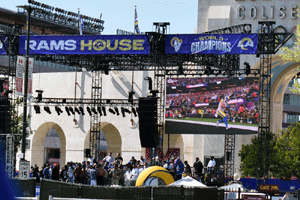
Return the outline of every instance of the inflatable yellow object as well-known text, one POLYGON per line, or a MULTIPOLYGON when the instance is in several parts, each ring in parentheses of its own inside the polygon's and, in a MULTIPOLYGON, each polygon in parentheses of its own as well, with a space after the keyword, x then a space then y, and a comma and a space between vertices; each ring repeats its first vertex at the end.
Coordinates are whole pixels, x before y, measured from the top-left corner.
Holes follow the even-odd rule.
POLYGON ((173 176, 168 172, 165 168, 157 166, 154 166, 150 167, 141 172, 136 181, 136 186, 143 186, 145 181, 150 177, 158 177, 160 178, 164 181, 166 185, 168 185, 174 182, 173 176))

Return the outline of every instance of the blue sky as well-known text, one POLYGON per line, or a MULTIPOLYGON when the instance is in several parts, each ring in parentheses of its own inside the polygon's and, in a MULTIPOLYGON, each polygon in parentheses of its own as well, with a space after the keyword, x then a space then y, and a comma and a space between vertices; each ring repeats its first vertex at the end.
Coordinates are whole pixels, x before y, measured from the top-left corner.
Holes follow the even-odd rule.
MULTIPOLYGON (((99 18, 102 12, 102 20, 105 20, 103 34, 116 34, 116 29, 120 29, 133 32, 134 28, 134 12, 135 4, 137 7, 138 18, 140 31, 143 32, 154 31, 153 22, 170 22, 170 28, 168 33, 175 34, 194 33, 194 30, 197 26, 197 20, 198 0, 192 0, 185 1, 179 0, 162 0, 158 1, 148 0, 93 0, 59 0, 61 1, 53 0, 39 0, 38 2, 69 11, 77 12, 79 7, 81 14, 96 18, 99 18)), ((11 0, 9 1, 2 1, 0 7, 12 10, 17 11, 16 5, 26 5, 28 1, 26 0, 11 0)))

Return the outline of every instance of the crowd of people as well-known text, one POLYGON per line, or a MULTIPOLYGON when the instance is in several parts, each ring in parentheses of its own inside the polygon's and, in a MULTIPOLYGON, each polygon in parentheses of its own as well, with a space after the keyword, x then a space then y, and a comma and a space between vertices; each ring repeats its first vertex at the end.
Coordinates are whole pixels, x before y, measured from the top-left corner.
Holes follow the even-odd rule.
MULTIPOLYGON (((88 160, 81 163, 69 162, 65 166, 60 169, 58 164, 51 165, 49 164, 44 165, 40 170, 36 164, 32 169, 32 176, 36 178, 38 184, 41 178, 50 179, 57 181, 94 185, 105 186, 119 185, 120 186, 135 186, 139 174, 149 166, 145 159, 144 159, 142 155, 138 161, 133 155, 128 163, 124 163, 120 152, 114 159, 111 152, 103 159, 99 163, 91 157, 88 160)), ((200 181, 205 182, 205 175, 203 172, 204 167, 202 162, 197 157, 192 168, 187 161, 182 161, 176 153, 171 159, 160 162, 155 164, 162 166, 172 174, 175 180, 179 180, 184 176, 191 176, 200 181)), ((209 162, 207 166, 207 174, 213 173, 216 163, 214 162, 209 162)))
POLYGON ((190 117, 209 118, 213 118, 216 112, 218 103, 225 96, 229 96, 231 100, 235 100, 235 102, 230 103, 230 108, 228 109, 228 113, 230 117, 230 121, 246 123, 257 123, 258 121, 257 105, 258 101, 259 84, 255 81, 249 82, 244 86, 232 87, 208 91, 204 90, 199 92, 181 93, 166 94, 166 118, 181 118, 190 117))

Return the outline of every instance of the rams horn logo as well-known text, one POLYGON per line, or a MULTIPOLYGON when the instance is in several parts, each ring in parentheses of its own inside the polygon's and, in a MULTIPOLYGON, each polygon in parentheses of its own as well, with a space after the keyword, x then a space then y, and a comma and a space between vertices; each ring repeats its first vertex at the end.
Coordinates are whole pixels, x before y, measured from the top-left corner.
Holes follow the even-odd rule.
POLYGON ((170 42, 172 47, 174 47, 175 51, 178 52, 180 48, 182 43, 182 39, 180 39, 176 37, 172 38, 170 42))
POLYGON ((239 47, 243 50, 248 50, 247 46, 248 47, 254 47, 254 41, 253 43, 252 39, 248 38, 244 38, 238 43, 238 47, 239 47))
POLYGON ((1 41, 0 42, 0 49, 4 48, 3 47, 3 45, 1 41))

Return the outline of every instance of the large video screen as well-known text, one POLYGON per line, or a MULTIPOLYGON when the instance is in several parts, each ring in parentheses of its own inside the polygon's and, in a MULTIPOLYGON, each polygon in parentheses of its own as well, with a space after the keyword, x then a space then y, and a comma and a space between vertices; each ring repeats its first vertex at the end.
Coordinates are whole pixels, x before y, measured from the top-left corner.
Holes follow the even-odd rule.
POLYGON ((257 134, 258 128, 258 103, 259 99, 258 95, 259 89, 259 82, 258 78, 216 78, 168 78, 166 88, 166 133, 169 134, 257 134))

